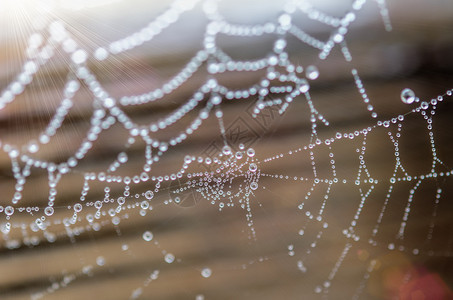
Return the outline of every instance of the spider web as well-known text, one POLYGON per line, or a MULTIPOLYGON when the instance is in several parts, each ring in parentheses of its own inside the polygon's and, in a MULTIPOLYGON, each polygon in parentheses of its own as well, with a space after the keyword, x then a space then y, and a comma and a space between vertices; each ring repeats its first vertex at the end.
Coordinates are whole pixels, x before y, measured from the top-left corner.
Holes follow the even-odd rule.
MULTIPOLYGON (((409 288, 431 273, 414 266, 435 260, 451 263, 453 239, 448 198, 450 193, 449 136, 443 129, 448 127, 447 109, 453 90, 443 88, 423 98, 403 83, 390 86, 391 96, 366 81, 367 68, 361 68, 347 42, 349 32, 362 26, 360 16, 368 11, 381 18, 383 29, 392 35, 391 17, 384 1, 354 1, 333 13, 304 1, 285 1, 263 20, 244 24, 224 15, 229 8, 223 1, 177 1, 171 2, 161 13, 135 32, 113 39, 86 35, 85 28, 76 28, 68 16, 58 17, 49 13, 28 38, 19 72, 5 85, 0 96, 0 108, 6 113, 18 111, 25 115, 41 106, 42 114, 30 120, 21 115, 1 139, 2 161, 11 166, 3 175, 1 216, 2 248, 5 257, 18 257, 13 263, 2 262, 9 271, 23 260, 32 270, 21 287, 6 287, 17 278, 3 279, 5 295, 35 299, 61 297, 66 290, 75 297, 96 297, 92 290, 114 290, 109 299, 170 298, 220 299, 224 297, 274 299, 277 294, 256 291, 264 284, 290 288, 286 297, 329 298, 385 298, 387 294, 375 291, 379 278, 397 267, 399 283, 413 293, 428 291, 409 288), (198 50, 164 81, 140 60, 152 42, 173 45, 165 38, 172 26, 186 27, 189 14, 204 19, 198 50), (342 95, 341 87, 323 88, 321 78, 338 64, 348 73, 344 85, 354 92, 354 96, 342 95), (115 287, 106 288, 109 281, 115 284, 115 273, 126 278, 115 287), (386 107, 379 99, 393 96, 394 106, 386 107), (45 270, 35 270, 36 260, 45 260, 45 270), (52 92, 41 92, 46 84, 54 87, 52 92), (23 258, 24 251, 33 258, 23 258), (255 38, 258 45, 249 46, 255 38), (229 295, 231 288, 239 290, 229 295)), ((178 59, 178 51, 166 53, 178 59)), ((436 273, 449 272, 431 267, 436 273)))

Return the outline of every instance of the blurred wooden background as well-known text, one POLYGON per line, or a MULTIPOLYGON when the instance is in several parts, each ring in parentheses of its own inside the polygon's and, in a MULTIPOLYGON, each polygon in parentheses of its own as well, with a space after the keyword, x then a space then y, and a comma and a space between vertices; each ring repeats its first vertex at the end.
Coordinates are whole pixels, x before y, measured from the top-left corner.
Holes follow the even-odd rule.
MULTIPOLYGON (((317 239, 323 223, 309 220, 304 211, 320 210, 327 184, 314 191, 302 212, 297 208, 310 188, 310 183, 262 176, 256 194, 251 201, 256 240, 250 239, 244 210, 239 207, 220 209, 195 193, 188 193, 183 204, 167 203, 175 186, 166 186, 150 201, 153 208, 140 217, 138 208, 123 214, 119 225, 112 225, 111 217, 105 216, 91 224, 85 220, 68 228, 56 223, 48 230, 58 235, 56 242, 32 243, 43 235, 25 226, 2 236, 0 252, 0 299, 29 299, 33 295, 41 295, 45 299, 128 299, 135 294, 140 299, 213 299, 349 299, 358 294, 360 299, 452 299, 453 275, 453 211, 451 178, 431 179, 422 183, 415 195, 404 242, 396 239, 412 183, 397 183, 374 246, 367 243, 382 207, 394 165, 394 149, 384 128, 377 128, 368 138, 366 159, 371 175, 380 182, 367 200, 357 227, 361 240, 353 243, 341 231, 349 227, 360 202, 359 189, 354 183, 360 165, 356 149, 362 145, 360 139, 336 142, 333 147, 339 178, 348 178, 348 184, 333 185, 323 218, 329 225, 317 239), (350 243, 350 248, 327 293, 315 293, 316 287, 323 286, 341 254, 350 243), (435 189, 444 189, 434 218, 435 189), (142 234, 150 230, 154 236, 151 242, 143 241, 142 234), (366 281, 367 269, 373 260, 378 264, 366 281), (164 261, 165 253, 172 253, 176 259, 172 264, 164 261), (203 268, 209 268, 213 274, 206 279, 201 275, 203 268), (432 221, 435 225, 432 238, 426 239, 432 221), (397 250, 390 250, 388 244, 396 244, 397 250), (17 241, 17 249, 7 249, 17 241), (420 255, 413 255, 413 249, 419 249, 420 255), (298 235, 303 227, 306 234, 298 235)), ((387 2, 394 31, 385 32, 376 2, 368 2, 345 38, 354 60, 347 63, 338 48, 324 62, 317 58, 318 52, 292 38, 288 38, 291 60, 304 66, 317 65, 321 76, 311 83, 310 91, 315 107, 330 121, 330 126, 317 128, 321 137, 331 137, 337 132, 351 132, 375 125, 354 83, 350 69, 357 68, 380 121, 408 112, 412 108, 399 100, 402 88, 410 87, 422 99, 428 100, 453 88, 453 1, 399 1, 387 2)), ((205 22, 198 6, 153 42, 104 62, 92 62, 90 66, 113 96, 143 93, 159 86, 174 75, 200 48, 205 22)), ((248 130, 242 141, 254 147, 258 161, 309 144, 311 125, 306 101, 300 96, 282 117, 267 109, 259 119, 252 119, 249 112, 255 99, 228 102, 222 106, 227 132, 240 126, 248 130)), ((0 138, 3 143, 22 144, 39 133, 49 120, 60 98, 67 71, 65 53, 58 53, 54 60, 39 73, 38 77, 16 101, 0 111, 0 138)), ((132 32, 152 20, 166 5, 139 1, 126 11, 120 2, 100 9, 86 10, 64 15, 63 20, 71 25, 71 32, 91 48, 132 32)), ((56 212, 49 220, 60 221, 73 215, 66 207, 77 202, 82 188, 84 171, 106 169, 122 149, 128 135, 120 125, 104 132, 75 172, 65 175, 58 185, 56 212)), ((87 89, 83 87, 74 99, 76 104, 52 142, 38 153, 39 158, 62 161, 73 152, 89 127, 93 99, 87 89)), ((406 115, 400 145, 401 159, 408 172, 414 175, 429 173, 432 161, 426 123, 418 113, 406 115)), ((153 168, 152 174, 156 176, 177 171, 186 155, 200 155, 221 139, 216 119, 212 115, 193 136, 167 153, 153 168)), ((128 108, 127 112, 141 125, 158 120, 172 111, 209 77, 202 67, 189 81, 171 95, 156 103, 128 108)), ((25 38, 18 38, 23 32, 12 24, 3 27, 0 54, 0 88, 5 88, 20 67, 25 38)), ((438 157, 446 164, 435 171, 446 172, 453 167, 452 99, 448 97, 438 107, 433 123, 438 157)), ((237 2, 225 4, 224 11, 234 22, 253 23, 278 17, 279 3, 237 2)), ((225 38, 218 42, 232 58, 251 59, 266 55, 272 48, 273 38, 225 38)), ((310 157, 303 152, 260 166, 262 174, 312 177, 310 157)), ((34 172, 27 182, 20 205, 45 207, 47 201, 47 173, 34 172)), ((9 157, 0 152, 0 205, 8 206, 15 188, 9 157)), ((264 74, 259 72, 219 74, 218 81, 230 87, 246 87, 257 82, 264 74)), ((144 145, 137 143, 127 150, 129 161, 121 170, 121 174, 134 174, 144 163, 144 145)), ((321 39, 330 35, 323 27, 302 18, 297 25, 321 39)), ((314 152, 320 177, 329 171, 328 153, 321 148, 314 152)), ((350 3, 342 5, 326 1, 318 5, 328 13, 341 17, 350 3)), ((175 128, 157 133, 163 139, 173 136, 188 124, 198 112, 186 116, 175 128)), ((103 186, 93 184, 86 201, 103 200, 103 186)), ((25 214, 13 215, 13 224, 30 224, 36 217, 25 214)), ((133 188, 135 193, 153 188, 144 184, 133 188)), ((112 185, 112 196, 122 193, 122 186, 112 185)), ((95 212, 84 208, 83 216, 95 212)))

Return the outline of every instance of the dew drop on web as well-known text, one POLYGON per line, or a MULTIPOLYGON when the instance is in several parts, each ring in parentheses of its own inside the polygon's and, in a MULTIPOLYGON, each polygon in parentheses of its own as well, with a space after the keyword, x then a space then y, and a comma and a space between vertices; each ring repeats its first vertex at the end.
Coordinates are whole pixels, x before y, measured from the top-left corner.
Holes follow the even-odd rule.
POLYGON ((207 278, 209 278, 212 274, 212 270, 209 268, 204 268, 201 272, 202 277, 207 278))
POLYGON ((401 99, 403 103, 408 104, 412 104, 416 99, 415 94, 411 89, 407 88, 406 88, 402 90, 401 95, 401 99))
POLYGON ((169 253, 167 253, 164 258, 165 262, 170 264, 174 262, 175 258, 175 256, 173 254, 169 253))
POLYGON ((142 236, 144 240, 148 242, 152 240, 153 238, 153 234, 149 231, 145 231, 142 236))
POLYGON ((313 65, 311 65, 306 68, 306 77, 311 80, 314 80, 318 78, 319 76, 319 71, 317 67, 313 65))

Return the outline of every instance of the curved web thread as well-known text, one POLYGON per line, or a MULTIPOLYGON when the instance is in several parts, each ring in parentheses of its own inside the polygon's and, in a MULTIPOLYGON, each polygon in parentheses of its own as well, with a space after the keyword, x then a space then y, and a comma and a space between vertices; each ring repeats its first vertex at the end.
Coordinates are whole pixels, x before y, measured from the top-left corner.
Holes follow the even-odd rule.
MULTIPOLYGON (((218 10, 216 1, 204 1, 199 5, 210 22, 206 28, 202 49, 172 78, 157 89, 138 95, 127 95, 117 99, 108 93, 90 69, 88 62, 92 59, 100 61, 142 45, 152 39, 178 20, 182 13, 196 8, 197 1, 175 1, 170 8, 141 30, 97 50, 90 54, 73 40, 61 21, 52 22, 48 28, 49 40, 45 42, 39 33, 31 35, 26 53, 29 59, 23 66, 22 71, 2 93, 0 105, 5 106, 14 101, 33 80, 34 74, 52 58, 52 52, 60 46, 70 57, 70 72, 63 92, 64 96, 49 124, 36 140, 29 141, 24 151, 17 145, 3 144, 3 151, 9 156, 17 183, 11 204, 1 208, 6 217, 1 231, 9 249, 19 248, 28 238, 9 240, 9 232, 21 229, 24 223, 14 221, 15 215, 26 213, 38 218, 28 225, 34 231, 43 231, 42 238, 36 238, 30 243, 37 245, 43 241, 53 242, 61 236, 67 236, 75 243, 75 236, 90 230, 96 231, 112 223, 116 226, 128 218, 128 211, 139 211, 142 216, 152 209, 152 201, 155 196, 166 191, 165 183, 178 182, 178 189, 169 188, 170 198, 163 204, 178 203, 187 192, 194 193, 222 209, 237 206, 244 209, 251 239, 257 239, 251 205, 256 192, 267 187, 259 182, 261 177, 276 180, 294 180, 311 186, 298 208, 304 213, 305 223, 297 232, 302 237, 310 224, 315 223, 318 228, 308 247, 298 252, 293 244, 288 245, 288 255, 297 258, 296 267, 303 272, 307 272, 306 262, 317 246, 329 224, 324 218, 324 211, 329 204, 332 189, 337 185, 350 183, 350 179, 337 176, 334 148, 337 142, 345 139, 361 141, 361 148, 357 149, 359 165, 354 184, 358 188, 361 200, 348 229, 343 230, 345 245, 326 280, 314 288, 315 292, 327 295, 331 284, 353 245, 364 238, 355 232, 362 211, 377 184, 388 184, 388 191, 368 243, 376 248, 382 245, 376 240, 395 186, 400 182, 408 182, 412 184, 396 239, 388 243, 387 248, 410 252, 415 255, 424 254, 417 248, 407 249, 404 245, 405 231, 416 191, 423 182, 451 176, 451 172, 437 155, 432 123, 439 103, 453 94, 450 90, 427 103, 423 101, 406 115, 400 115, 388 120, 380 120, 361 130, 338 133, 322 140, 318 135, 319 126, 329 127, 330 123, 316 107, 310 93, 310 82, 318 79, 319 71, 314 64, 304 67, 291 62, 287 50, 287 36, 292 35, 304 44, 319 50, 319 59, 327 59, 334 47, 339 46, 346 61, 352 61, 352 57, 344 41, 350 25, 355 19, 365 1, 354 1, 350 11, 340 18, 327 15, 303 1, 288 1, 276 21, 251 26, 228 23, 218 10), (280 153, 261 161, 255 155, 255 150, 242 144, 236 150, 227 140, 223 118, 222 102, 247 100, 256 96, 252 116, 256 118, 268 107, 277 107, 280 115, 284 114, 294 100, 302 97, 308 105, 311 126, 310 143, 285 153, 280 153), (52 220, 57 202, 57 186, 62 177, 71 172, 89 152, 93 144, 103 133, 116 124, 120 124, 129 134, 124 150, 141 139, 145 145, 144 150, 145 164, 132 176, 115 175, 116 169, 129 161, 126 152, 121 152, 105 171, 83 173, 84 183, 80 198, 67 208, 73 216, 60 220, 52 220), (47 144, 61 127, 65 118, 73 105, 72 99, 82 85, 87 85, 92 95, 93 113, 86 136, 72 156, 60 163, 33 158, 41 146, 47 144), (212 113, 217 119, 224 146, 214 157, 187 155, 177 172, 154 177, 152 167, 171 149, 195 134, 212 113), (432 157, 432 169, 427 173, 414 175, 407 172, 399 157, 399 141, 406 116, 419 113, 427 124, 432 157), (162 119, 144 126, 134 122, 124 108, 130 105, 140 105, 162 100, 179 88, 203 66, 210 76, 191 96, 186 102, 162 119), (245 37, 268 35, 278 36, 268 56, 252 61, 240 61, 232 59, 217 45, 216 38, 221 35, 245 37), (374 178, 368 169, 366 159, 367 139, 377 131, 388 132, 389 138, 394 147, 395 165, 391 178, 386 183, 374 178), (44 169, 48 174, 49 194, 47 207, 20 207, 21 192, 33 168, 44 169), (312 166, 312 175, 305 177, 271 174, 261 171, 267 163, 285 159, 301 153, 308 156, 312 166), (228 71, 253 72, 265 70, 265 76, 257 83, 247 88, 235 90, 221 85, 214 76, 228 71), (301 12, 314 20, 333 28, 327 41, 317 40, 292 23, 292 15, 296 12, 301 12), (196 108, 198 113, 185 129, 165 140, 158 139, 154 133, 169 129, 196 108), (331 175, 326 178, 319 175, 317 166, 323 158, 317 158, 317 149, 327 146, 331 175), (105 183, 103 200, 88 201, 92 181, 105 183), (316 212, 304 208, 318 190, 323 190, 323 197, 316 212), (120 183, 125 187, 122 196, 111 196, 109 183, 120 183), (132 193, 133 186, 146 182, 152 188, 142 193, 132 193), (191 171, 192 167, 197 163, 208 167, 208 171, 191 171), (52 228, 62 222, 66 228, 63 232, 52 232, 52 228), (89 228, 77 225, 86 219, 90 224, 89 228), (95 207, 95 213, 83 213, 89 207, 95 207), (232 183, 239 180, 239 186, 232 183)), ((83 267, 81 271, 68 275, 63 282, 33 296, 36 300, 67 285, 78 277, 90 274, 93 265, 105 266, 104 257, 98 256, 96 261, 83 267)), ((378 118, 357 71, 354 67, 351 73, 358 90, 372 118, 378 118)), ((153 241, 167 263, 182 262, 174 255, 162 247, 148 230, 142 235, 145 241, 153 241)), ((131 298, 138 298, 144 289, 159 277, 160 270, 153 270, 140 287, 132 291, 131 298)), ((442 193, 440 186, 435 193, 436 202, 426 240, 432 237, 437 209, 442 193)), ((420 102, 410 90, 404 90, 401 95, 403 102, 410 104, 420 102)), ((379 6, 387 29, 391 29, 384 3, 379 1, 379 6)), ((364 276, 365 281, 374 270, 375 260, 370 260, 364 276)), ((201 270, 201 275, 206 278, 211 276, 211 268, 201 270)), ((121 230, 117 227, 117 234, 121 237, 121 230)), ((265 256, 257 261, 268 261, 265 256)), ((123 251, 130 251, 125 244, 123 251)), ((356 295, 360 295, 360 286, 356 295)))

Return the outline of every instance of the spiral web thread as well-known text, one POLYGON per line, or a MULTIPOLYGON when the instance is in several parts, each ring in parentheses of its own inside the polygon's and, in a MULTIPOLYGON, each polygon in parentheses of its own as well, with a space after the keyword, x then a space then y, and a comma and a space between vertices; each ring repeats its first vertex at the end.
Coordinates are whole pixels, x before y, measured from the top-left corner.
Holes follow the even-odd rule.
MULTIPOLYGON (((52 21, 44 31, 32 34, 25 52, 28 58, 19 74, 1 93, 0 109, 13 102, 29 85, 40 68, 51 62, 55 52, 60 48, 69 56, 67 80, 63 92, 64 96, 46 128, 38 136, 21 146, 3 143, 1 148, 9 157, 16 182, 14 195, 9 204, 1 207, 3 245, 12 251, 24 245, 37 245, 44 241, 52 243, 62 237, 68 237, 75 243, 75 236, 91 230, 97 231, 108 225, 127 221, 129 211, 140 211, 141 216, 152 208, 153 200, 165 183, 183 181, 187 183, 171 191, 171 199, 164 203, 179 202, 186 192, 194 193, 222 209, 238 205, 244 209, 252 241, 256 238, 251 206, 257 190, 266 188, 259 183, 264 176, 273 180, 293 180, 311 186, 298 206, 307 223, 297 233, 303 238, 308 223, 319 223, 319 230, 297 261, 297 268, 302 272, 308 272, 305 264, 330 223, 323 216, 334 186, 348 183, 347 179, 337 176, 334 146, 341 140, 360 141, 361 147, 357 149, 359 165, 354 183, 359 190, 361 199, 349 227, 342 231, 346 242, 341 254, 325 281, 313 289, 327 296, 330 286, 348 253, 355 243, 363 239, 356 231, 363 207, 378 185, 388 185, 388 191, 368 241, 371 246, 380 246, 377 237, 395 186, 402 182, 410 182, 411 188, 396 239, 388 244, 388 248, 410 253, 432 255, 431 251, 404 247, 405 232, 413 199, 419 186, 426 181, 438 181, 451 176, 452 172, 437 155, 436 141, 432 125, 439 103, 452 96, 451 89, 429 101, 419 100, 411 90, 403 90, 402 101, 416 106, 407 113, 384 121, 379 119, 357 70, 352 67, 351 74, 373 123, 369 127, 349 132, 339 132, 328 138, 318 138, 318 126, 330 127, 330 122, 316 109, 316 100, 310 97, 310 82, 318 79, 319 71, 315 65, 302 66, 292 63, 286 50, 288 35, 297 38, 300 42, 318 50, 320 59, 327 60, 333 48, 339 47, 346 61, 352 62, 352 56, 345 42, 349 27, 360 13, 365 1, 353 1, 349 12, 340 18, 328 15, 304 1, 287 1, 277 19, 263 24, 251 25, 231 24, 218 11, 218 1, 179 0, 172 3, 168 9, 140 30, 90 53, 74 41, 61 20, 52 21), (204 33, 203 46, 177 74, 160 87, 139 95, 131 95, 115 98, 106 91, 88 66, 88 62, 100 62, 138 47, 161 34, 185 13, 195 9, 200 9, 209 21, 204 33), (227 101, 244 101, 251 98, 257 99, 253 105, 253 117, 258 117, 266 107, 278 108, 279 114, 284 114, 293 101, 307 101, 311 126, 310 143, 259 161, 252 147, 229 145, 223 118, 222 104, 227 101), (83 173, 84 183, 80 198, 67 207, 72 216, 64 219, 53 219, 57 205, 57 187, 60 179, 72 171, 84 158, 104 131, 119 123, 129 134, 124 150, 139 140, 143 140, 145 163, 133 176, 118 176, 115 171, 129 160, 126 152, 121 152, 105 171, 83 173), (49 143, 56 134, 74 104, 73 99, 82 83, 91 91, 93 112, 90 122, 90 127, 78 148, 66 161, 57 163, 36 158, 41 146, 49 143), (175 146, 197 133, 198 128, 212 115, 217 119, 224 146, 221 151, 213 156, 186 156, 178 172, 155 177, 151 168, 175 146), (406 117, 419 113, 426 122, 432 155, 432 168, 427 174, 408 174, 399 156, 399 142, 406 117), (146 126, 134 123, 123 108, 130 106, 137 106, 161 100, 175 91, 203 67, 211 75, 183 104, 163 118, 146 126), (276 37, 271 53, 262 58, 251 61, 235 61, 216 44, 219 35, 246 37, 271 35, 276 37), (368 138, 380 131, 385 131, 394 147, 395 160, 393 173, 387 182, 378 181, 368 169, 366 159, 368 138), (21 206, 22 191, 33 169, 43 169, 48 175, 49 195, 46 207, 21 206), (312 177, 287 176, 282 169, 282 174, 268 174, 260 170, 267 164, 301 154, 311 159, 312 177), (265 74, 260 82, 242 90, 233 90, 218 83, 214 75, 231 71, 255 71, 265 70, 265 74), (294 12, 301 12, 310 19, 328 26, 332 31, 326 41, 318 40, 293 23, 294 12), (166 140, 158 140, 154 133, 169 129, 195 109, 199 113, 185 129, 166 140), (328 148, 331 173, 327 178, 318 174, 316 152, 321 146, 328 148), (324 191, 318 212, 307 210, 304 205, 318 189, 324 191), (92 182, 104 183, 104 200, 88 201, 92 182), (21 239, 9 239, 11 232, 21 232, 24 227, 43 234, 31 237, 25 234, 21 239), (111 195, 109 183, 123 184, 125 190, 121 196, 111 195), (132 192, 134 185, 145 183, 152 188, 140 194, 132 192), (34 215, 34 221, 29 224, 14 219, 22 214, 34 215), (209 171, 189 172, 195 164, 203 164, 209 171), (53 231, 60 223, 66 227, 63 232, 53 231), (233 179, 241 179, 240 187, 232 186, 233 179), (95 214, 84 213, 90 206, 95 208, 95 214), (86 219, 90 226, 78 225, 86 219)), ((84 265, 79 272, 67 275, 62 281, 32 295, 32 299, 39 299, 68 285, 78 278, 105 264, 104 257, 99 256, 93 265, 84 265)), ((159 277, 159 270, 155 270, 131 294, 132 299, 138 298, 144 289, 159 277)), ((435 201, 427 241, 432 236, 438 205, 442 198, 442 188, 438 187, 434 195, 435 201)), ((377 261, 371 259, 354 297, 358 298, 377 261)), ((384 1, 376 1, 386 29, 391 30, 390 18, 384 1)), ((163 250, 165 262, 172 263, 178 259, 170 252, 163 250)), ((144 231, 143 239, 159 245, 150 231, 144 231)), ((200 274, 210 278, 212 270, 206 267, 200 274)), ((290 244, 287 249, 290 256, 295 256, 295 246, 290 244)), ((452 256, 451 249, 438 255, 452 256)))

